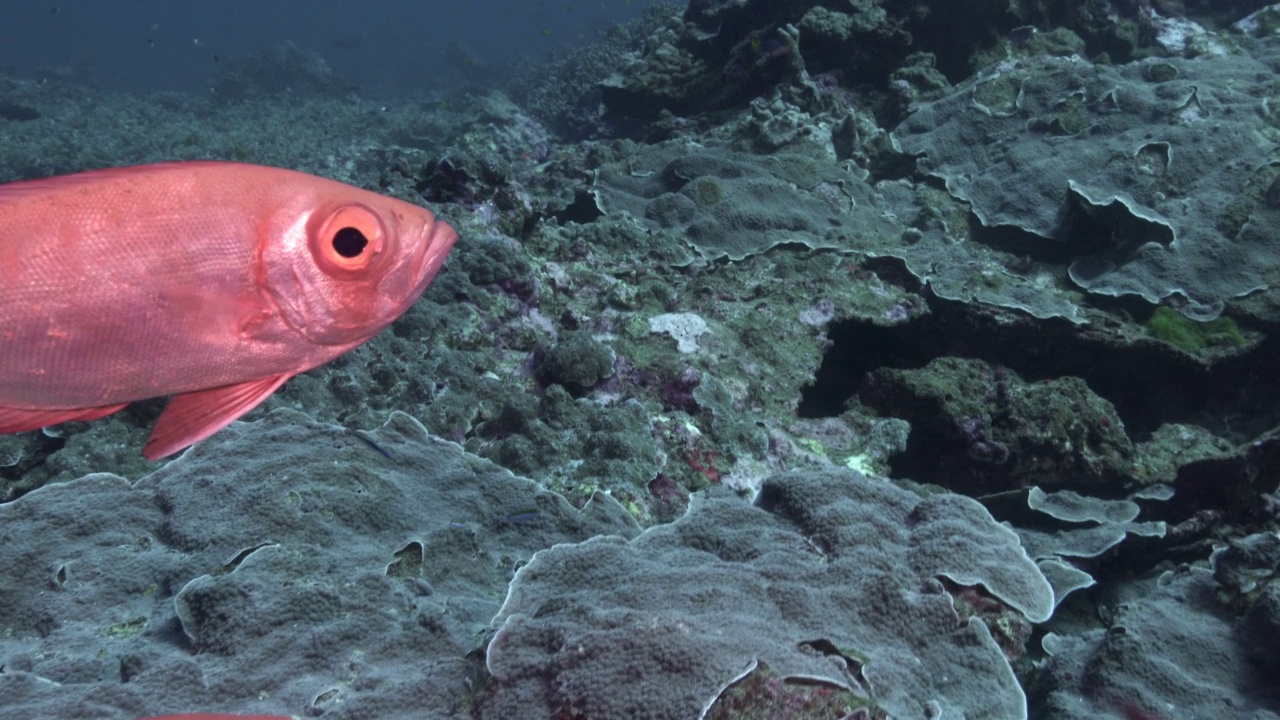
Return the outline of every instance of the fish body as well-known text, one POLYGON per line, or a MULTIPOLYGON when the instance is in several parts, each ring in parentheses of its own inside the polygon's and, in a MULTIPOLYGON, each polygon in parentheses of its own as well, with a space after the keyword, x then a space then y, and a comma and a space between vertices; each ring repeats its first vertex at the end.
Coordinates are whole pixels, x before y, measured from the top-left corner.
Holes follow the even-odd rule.
POLYGON ((372 338, 408 309, 435 276, 457 238, 456 232, 424 208, 327 179, 284 169, 225 162, 178 162, 96 171, 0 186, 0 433, 20 432, 70 420, 89 420, 109 414, 136 400, 172 394, 142 453, 149 459, 163 457, 211 435, 263 401, 291 376, 325 363, 372 338))

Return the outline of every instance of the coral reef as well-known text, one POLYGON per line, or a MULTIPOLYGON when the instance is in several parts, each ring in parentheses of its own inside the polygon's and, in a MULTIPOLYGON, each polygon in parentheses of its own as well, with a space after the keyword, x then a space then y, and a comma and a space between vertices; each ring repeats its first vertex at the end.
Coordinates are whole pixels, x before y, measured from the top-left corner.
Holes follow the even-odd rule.
POLYGON ((0 180, 123 164, 210 157, 296 167, 433 207, 463 236, 423 300, 371 343, 289 382, 256 413, 168 464, 146 464, 136 453, 162 401, 143 402, 105 419, 0 438, 0 691, 11 714, 124 719, 189 709, 350 718, 1035 718, 1275 715, 1276 541, 1280 509, 1279 328, 1276 13, 1246 3, 692 0, 686 7, 655 5, 636 26, 610 29, 588 48, 505 74, 486 67, 439 92, 372 103, 296 47, 224 62, 213 95, 121 95, 85 87, 73 77, 0 78, 0 180))

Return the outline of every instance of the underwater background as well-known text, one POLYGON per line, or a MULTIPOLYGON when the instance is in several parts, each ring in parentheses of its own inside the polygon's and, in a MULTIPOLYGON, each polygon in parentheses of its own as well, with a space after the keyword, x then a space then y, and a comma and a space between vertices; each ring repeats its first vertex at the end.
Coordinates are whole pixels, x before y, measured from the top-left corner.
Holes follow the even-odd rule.
POLYGON ((263 2, 47 2, 0 5, 0 183, 167 160, 217 159, 295 168, 426 206, 459 230, 460 240, 422 300, 373 341, 290 381, 255 412, 170 461, 146 462, 139 452, 165 400, 144 401, 106 418, 0 437, 0 718, 130 719, 183 711, 345 719, 1024 718, 1280 718, 1280 288, 1280 6, 1235 0, 692 0, 687 4, 626 2, 263 2))

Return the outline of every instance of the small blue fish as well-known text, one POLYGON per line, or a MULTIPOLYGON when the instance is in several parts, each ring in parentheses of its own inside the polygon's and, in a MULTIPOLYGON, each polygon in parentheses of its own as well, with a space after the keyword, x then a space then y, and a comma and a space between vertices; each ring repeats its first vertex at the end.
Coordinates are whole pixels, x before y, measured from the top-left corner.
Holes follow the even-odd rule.
POLYGON ((503 520, 507 523, 514 524, 526 524, 534 521, 539 514, 539 510, 535 509, 530 509, 506 516, 503 520))

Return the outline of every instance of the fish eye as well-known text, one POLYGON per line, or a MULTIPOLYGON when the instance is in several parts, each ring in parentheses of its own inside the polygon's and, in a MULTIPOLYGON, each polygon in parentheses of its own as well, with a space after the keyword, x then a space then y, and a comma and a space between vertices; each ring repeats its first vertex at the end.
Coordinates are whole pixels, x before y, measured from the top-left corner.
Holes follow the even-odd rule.
POLYGON ((359 229, 352 227, 343 227, 337 231, 332 240, 333 249, 341 256, 348 259, 358 257, 368 244, 368 240, 359 229))
POLYGON ((368 270, 387 247, 389 238, 381 217, 371 209, 361 204, 350 204, 335 208, 314 218, 311 222, 311 250, 313 259, 325 273, 336 278, 350 277, 368 270))

